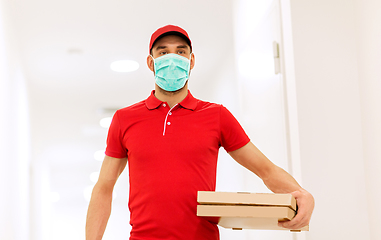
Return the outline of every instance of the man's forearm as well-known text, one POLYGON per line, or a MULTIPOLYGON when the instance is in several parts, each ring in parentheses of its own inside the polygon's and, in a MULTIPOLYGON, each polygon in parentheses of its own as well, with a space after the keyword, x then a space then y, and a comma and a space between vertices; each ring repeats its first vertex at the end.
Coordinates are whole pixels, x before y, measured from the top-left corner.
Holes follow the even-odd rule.
POLYGON ((95 185, 89 205, 88 210, 86 224, 86 240, 101 240, 103 236, 111 211, 112 195, 112 191, 103 189, 99 186, 95 185))
POLYGON ((272 191, 276 193, 291 193, 295 198, 299 207, 297 215, 290 221, 279 223, 282 227, 293 229, 299 229, 309 224, 310 219, 314 208, 314 199, 312 195, 301 187, 291 175, 279 167, 274 164, 250 142, 243 147, 229 153, 236 161, 254 173, 261 178, 266 186, 272 191))
POLYGON ((277 166, 275 166, 268 174, 268 175, 262 178, 262 179, 264 183, 269 189, 275 193, 290 193, 299 190, 303 189, 291 175, 281 168, 277 166))

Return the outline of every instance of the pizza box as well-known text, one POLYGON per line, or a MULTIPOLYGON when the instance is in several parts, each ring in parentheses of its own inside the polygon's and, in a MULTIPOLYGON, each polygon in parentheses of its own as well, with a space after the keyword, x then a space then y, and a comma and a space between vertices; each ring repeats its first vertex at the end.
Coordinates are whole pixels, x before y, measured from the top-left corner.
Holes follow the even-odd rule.
MULTIPOLYGON (((296 199, 290 194, 258 193, 243 193, 221 192, 216 192, 198 191, 198 202, 201 204, 197 206, 197 216, 210 217, 220 217, 218 225, 219 225, 225 228, 231 228, 236 230, 247 229, 280 230, 290 230, 278 226, 278 221, 285 221, 290 220, 296 215, 296 199)), ((310 227, 306 226, 298 230, 291 230, 292 231, 308 231, 310 227)))
POLYGON ((296 201, 294 197, 290 194, 261 193, 238 192, 224 192, 202 191, 198 191, 197 202, 201 204, 206 204, 210 205, 214 204, 225 205, 248 205, 271 206, 282 206, 289 207, 295 211, 296 211, 296 201))

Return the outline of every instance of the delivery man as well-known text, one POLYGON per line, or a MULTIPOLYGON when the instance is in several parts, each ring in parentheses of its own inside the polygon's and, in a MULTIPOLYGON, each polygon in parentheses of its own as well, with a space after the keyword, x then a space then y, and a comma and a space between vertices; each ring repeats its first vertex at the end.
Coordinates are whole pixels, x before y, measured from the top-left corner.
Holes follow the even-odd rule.
POLYGON ((147 99, 125 108, 119 110, 114 114, 107 138, 106 156, 103 162, 98 181, 94 187, 87 214, 86 240, 101 240, 111 211, 113 187, 128 162, 130 182, 130 190, 129 203, 131 231, 129 240, 219 240, 219 234, 216 218, 197 217, 197 191, 214 191, 216 183, 216 171, 218 150, 221 146, 240 164, 260 177, 269 189, 276 193, 290 193, 296 198, 299 211, 293 220, 279 224, 283 227, 291 229, 298 229, 309 224, 314 205, 314 198, 295 181, 293 177, 270 161, 256 148, 232 114, 222 105, 206 102, 193 97, 188 88, 189 75, 195 64, 195 59, 190 38, 185 30, 177 26, 167 25, 156 30, 151 36, 147 61, 148 68, 154 73, 155 88, 147 99))

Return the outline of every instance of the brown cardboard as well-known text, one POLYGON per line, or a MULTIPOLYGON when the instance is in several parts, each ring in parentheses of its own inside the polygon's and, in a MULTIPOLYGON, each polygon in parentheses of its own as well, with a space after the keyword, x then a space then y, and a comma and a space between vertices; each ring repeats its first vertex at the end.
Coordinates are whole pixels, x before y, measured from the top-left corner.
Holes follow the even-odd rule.
MULTIPOLYGON (((278 226, 278 221, 285 221, 290 220, 295 216, 296 202, 292 194, 244 193, 212 192, 198 191, 198 201, 201 205, 197 205, 197 216, 212 217, 220 217, 218 225, 219 225, 225 228, 240 229, 252 229, 275 230, 290 230, 278 226)), ((309 231, 309 225, 299 230, 291 230, 291 231, 309 231)))
POLYGON ((278 220, 290 220, 294 217, 295 213, 293 210, 287 207, 253 206, 239 206, 207 205, 197 205, 197 216, 222 217, 242 217, 265 218, 274 218, 278 220))
POLYGON ((212 204, 235 205, 248 205, 271 206, 284 206, 289 207, 294 210, 296 210, 296 201, 294 197, 290 194, 261 193, 249 193, 221 192, 203 191, 199 191, 197 201, 201 204, 212 204))

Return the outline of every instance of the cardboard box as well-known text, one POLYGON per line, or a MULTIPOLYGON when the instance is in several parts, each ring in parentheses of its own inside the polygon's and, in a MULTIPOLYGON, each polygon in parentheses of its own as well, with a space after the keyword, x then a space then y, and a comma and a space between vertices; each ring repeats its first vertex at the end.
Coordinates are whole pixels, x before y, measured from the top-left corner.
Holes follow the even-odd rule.
POLYGON ((212 205, 216 204, 221 205, 234 205, 269 206, 280 206, 289 207, 295 211, 296 211, 296 201, 294 197, 290 194, 284 194, 264 193, 234 192, 224 192, 202 191, 198 191, 198 195, 197 199, 198 203, 203 204, 212 205))
MULTIPOLYGON (((285 221, 290 220, 295 216, 296 206, 296 199, 290 194, 258 193, 243 193, 221 192, 216 192, 198 191, 198 202, 202 205, 198 205, 197 210, 197 216, 214 217, 220 217, 219 225, 226 228, 239 229, 252 229, 275 230, 289 230, 289 229, 278 227, 278 221, 285 221)), ((299 230, 291 230, 294 231, 308 231, 309 227, 307 226, 299 230)))

